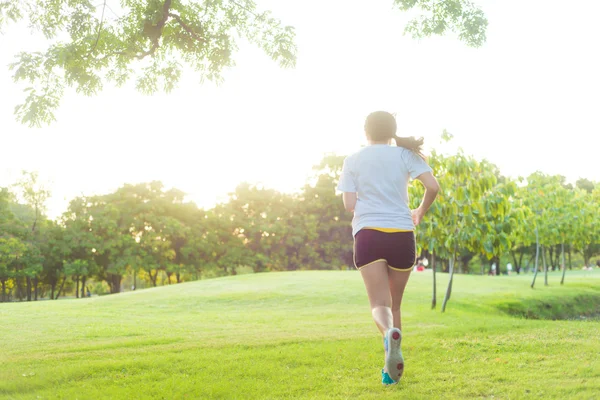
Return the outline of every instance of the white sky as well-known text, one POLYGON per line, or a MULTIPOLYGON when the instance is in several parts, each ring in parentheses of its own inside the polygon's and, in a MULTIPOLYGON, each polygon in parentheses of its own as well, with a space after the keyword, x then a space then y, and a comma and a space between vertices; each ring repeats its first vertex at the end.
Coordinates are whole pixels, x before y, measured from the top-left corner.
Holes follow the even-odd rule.
POLYGON ((474 156, 491 160, 508 176, 526 175, 537 170, 566 176, 571 182, 581 177, 600 181, 600 55, 598 51, 600 2, 593 0, 526 0, 481 1, 489 21, 488 41, 482 49, 471 49, 452 37, 416 41, 401 34, 408 16, 392 8, 392 0, 297 0, 293 1, 257 0, 258 4, 297 29, 298 65, 294 70, 282 70, 258 49, 245 46, 236 57, 238 66, 226 72, 224 85, 201 84, 190 73, 182 87, 171 94, 146 97, 130 89, 110 89, 91 99, 69 92, 56 115, 58 121, 51 126, 33 130, 16 123, 12 111, 23 98, 22 87, 14 84, 7 66, 16 52, 44 46, 38 39, 27 36, 27 31, 9 27, 0 40, 0 187, 13 183, 22 169, 35 170, 52 183, 53 197, 48 205, 51 217, 64 212, 70 199, 77 195, 107 193, 124 184, 158 180, 185 191, 201 206, 210 207, 243 181, 258 182, 288 192, 302 187, 311 168, 326 152, 349 153, 363 144, 362 120, 371 111, 383 109, 398 113, 400 135, 421 135, 434 147, 444 127, 455 135, 455 144, 474 156))

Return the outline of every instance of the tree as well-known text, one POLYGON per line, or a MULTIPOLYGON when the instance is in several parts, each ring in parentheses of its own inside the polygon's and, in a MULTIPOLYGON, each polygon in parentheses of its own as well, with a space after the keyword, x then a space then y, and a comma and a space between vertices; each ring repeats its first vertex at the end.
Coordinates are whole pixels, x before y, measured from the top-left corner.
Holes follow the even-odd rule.
POLYGON ((15 277, 15 271, 13 267, 14 264, 19 262, 27 250, 26 245, 17 238, 13 237, 0 237, 0 282, 2 291, 1 295, 2 302, 8 301, 6 287, 7 280, 15 277))
MULTIPOLYGON (((486 162, 480 162, 471 157, 466 156, 461 149, 456 155, 446 156, 433 151, 429 158, 429 162, 440 184, 441 190, 428 215, 419 226, 417 232, 417 242, 426 250, 437 256, 436 260, 445 259, 449 261, 449 280, 442 307, 443 312, 451 296, 455 267, 455 263, 461 249, 466 249, 472 252, 481 251, 483 230, 479 223, 484 212, 482 198, 496 183, 496 174, 497 168, 486 162)), ((422 189, 418 186, 412 185, 410 189, 413 207, 418 204, 422 195, 422 189)), ((444 131, 443 140, 448 141, 452 139, 452 135, 444 131)), ((435 291, 432 301, 432 309, 436 304, 435 291)), ((435 271, 434 273, 434 288, 435 284, 435 271)))
POLYGON ((394 0, 394 4, 402 10, 407 11, 413 9, 420 9, 423 13, 416 18, 409 22, 404 31, 410 34, 415 38, 422 38, 434 35, 444 35, 449 31, 455 34, 468 45, 472 47, 480 47, 486 40, 486 33, 488 22, 482 10, 469 0, 448 0, 444 1, 428 0, 394 0))
MULTIPOLYGON (((217 268, 214 262, 211 262, 213 249, 211 245, 215 244, 209 241, 214 239, 212 226, 213 218, 212 209, 209 213, 202 210, 197 210, 196 216, 191 218, 188 223, 189 231, 188 235, 178 251, 181 259, 189 267, 189 272, 194 274, 195 279, 201 279, 203 273, 212 268, 217 268)), ((243 245, 239 241, 236 245, 243 245)))
POLYGON ((40 181, 38 173, 34 172, 22 171, 22 178, 14 185, 19 189, 20 195, 25 204, 29 206, 34 211, 33 220, 31 223, 31 231, 36 233, 36 229, 41 218, 43 218, 43 214, 46 210, 46 203, 51 194, 46 184, 40 181))
MULTIPOLYGON (((483 253, 496 264, 497 271, 497 275, 500 276, 500 257, 511 250, 512 245, 511 240, 511 233, 516 229, 517 223, 517 219, 511 213, 513 199, 516 189, 516 183, 504 178, 504 182, 498 184, 491 190, 484 194, 481 200, 483 212, 476 213, 477 215, 482 234, 481 239, 483 253)), ((522 213, 515 216, 523 218, 522 213)), ((484 164, 483 169, 489 169, 484 164)))
POLYGON ((535 251, 535 267, 534 274, 532 282, 530 286, 533 290, 537 276, 538 271, 539 251, 540 247, 539 240, 539 231, 537 227, 535 227, 536 244, 535 251))
POLYGON ((244 265, 251 266, 256 273, 270 270, 270 263, 269 256, 261 251, 253 252, 250 248, 250 238, 256 241, 251 244, 257 249, 261 249, 260 240, 256 232, 257 228, 248 226, 248 230, 239 227, 244 225, 241 218, 236 218, 237 213, 232 214, 231 205, 229 203, 219 205, 207 212, 203 225, 200 229, 200 235, 195 238, 197 245, 194 256, 202 263, 201 269, 210 270, 216 270, 225 275, 230 274, 237 275, 237 267, 244 265))
POLYGON ((554 270, 556 266, 563 269, 563 273, 561 279, 561 284, 564 284, 566 269, 564 262, 564 253, 565 243, 572 245, 577 240, 578 232, 580 228, 577 223, 579 220, 573 218, 577 214, 576 203, 576 194, 581 189, 567 189, 562 186, 557 186, 552 194, 552 207, 545 210, 545 217, 552 222, 553 226, 551 233, 555 251, 557 257, 550 257, 552 270, 554 270), (560 246, 560 253, 562 257, 562 263, 559 259, 559 244, 560 246))
MULTIPOLYGON (((295 220, 288 225, 306 230, 305 239, 299 239, 310 244, 309 248, 304 248, 307 258, 311 264, 308 268, 327 269, 335 268, 340 265, 353 265, 352 230, 351 225, 352 215, 344 209, 340 194, 336 193, 335 189, 339 181, 343 165, 344 157, 333 155, 326 155, 320 163, 313 167, 314 175, 309 183, 305 186, 301 195, 297 200, 299 209, 295 220), (295 222, 301 218, 303 222, 295 222), (314 231, 317 235, 313 236, 314 231)), ((302 235, 299 231, 298 236, 302 235)))
MULTIPOLYGON (((242 240, 243 246, 248 252, 226 252, 219 257, 230 257, 229 268, 234 268, 231 273, 235 274, 235 266, 243 264, 242 260, 246 260, 253 268, 255 272, 294 269, 298 269, 298 258, 287 259, 285 247, 286 243, 286 235, 291 227, 287 221, 291 215, 290 207, 293 199, 274 190, 248 184, 240 184, 230 196, 229 202, 218 208, 218 217, 227 233, 242 240), (230 258, 234 253, 236 258, 230 258)), ((225 239, 223 231, 216 236, 221 240, 225 239)), ((225 269, 228 265, 223 265, 225 269)))
POLYGON ((594 182, 584 178, 580 178, 580 179, 576 181, 576 187, 580 189, 584 190, 589 193, 592 193, 594 189, 598 184, 594 182))
MULTIPOLYGON (((511 201, 510 218, 515 221, 509 236, 509 240, 511 244, 510 254, 512 258, 517 274, 520 274, 523 267, 523 258, 530 250, 535 238, 530 235, 531 226, 530 222, 532 218, 531 210, 525 205, 526 187, 517 187, 514 195, 511 201)), ((530 256, 526 266, 529 266, 534 256, 530 256)), ((523 182, 523 178, 519 178, 519 182, 523 182)))
MULTIPOLYGON (((65 275, 70 276, 72 280, 76 282, 75 294, 78 299, 80 295, 79 287, 80 289, 80 278, 85 277, 89 274, 88 267, 88 261, 84 260, 77 259, 73 261, 66 263, 64 266, 65 275)), ((81 286, 81 290, 82 298, 84 297, 83 293, 84 293, 85 285, 84 281, 81 286)))
POLYGON ((32 301, 32 287, 34 290, 34 300, 37 301, 38 291, 38 283, 39 275, 43 269, 42 263, 43 259, 39 246, 39 243, 33 243, 30 241, 25 243, 25 250, 19 262, 16 263, 17 271, 15 275, 15 279, 24 278, 26 282, 26 295, 27 301, 32 301))
POLYGON ((10 203, 9 201, 10 195, 7 188, 0 188, 0 227, 14 217, 13 213, 10 209, 10 203))
MULTIPOLYGON (((416 229, 416 234, 417 254, 421 253, 420 249, 431 252, 432 280, 432 300, 431 305, 434 310, 437 305, 437 285, 436 276, 437 260, 436 256, 441 254, 445 256, 444 251, 439 244, 441 240, 441 231, 437 228, 441 222, 438 218, 442 214, 443 200, 443 196, 439 196, 431 207, 426 217, 416 229), (440 252, 437 251, 439 247, 440 252)), ((433 151, 427 161, 437 177, 442 176, 445 170, 444 164, 445 160, 444 156, 433 151)), ((409 196, 411 203, 411 208, 415 209, 419 206, 424 194, 424 189, 423 185, 413 182, 409 187, 409 196)), ((447 140, 452 139, 448 135, 447 140)), ((444 191, 443 187, 440 188, 444 191)))
POLYGON ((64 272, 64 264, 68 254, 70 241, 65 238, 65 231, 64 227, 57 223, 52 223, 45 232, 44 239, 41 244, 41 248, 43 255, 43 268, 41 274, 41 281, 46 285, 50 286, 50 299, 57 299, 65 283, 67 276, 64 272))
MULTIPOLYGON (((544 272, 544 283, 548 285, 548 263, 552 268, 557 264, 559 253, 554 251, 559 245, 562 249, 565 242, 572 243, 575 237, 575 228, 572 211, 570 211, 573 200, 573 188, 565 183, 565 178, 561 176, 548 176, 540 172, 536 172, 527 178, 528 183, 524 196, 524 202, 532 212, 532 221, 537 235, 537 239, 540 247, 535 252, 541 251, 541 255, 544 272), (555 252, 557 257, 552 257, 555 252)), ((530 287, 534 287, 538 267, 536 263, 536 272, 530 287)))
POLYGON ((585 200, 579 202, 580 206, 578 214, 580 223, 579 241, 578 244, 583 256, 585 266, 590 266, 592 257, 596 254, 600 254, 600 214, 598 211, 598 206, 600 203, 600 186, 596 186, 591 194, 585 195, 585 200))
POLYGON ((17 218, 23 225, 28 227, 28 230, 23 230, 21 233, 22 240, 26 241, 28 250, 25 258, 22 273, 14 278, 25 277, 27 289, 26 296, 29 302, 31 298, 32 285, 34 290, 34 299, 37 300, 38 296, 38 276, 42 269, 40 246, 41 228, 45 226, 48 221, 44 215, 47 200, 50 196, 50 192, 45 183, 41 182, 37 172, 31 172, 23 171, 21 179, 13 186, 17 189, 16 200, 23 202, 24 204, 17 203, 13 204, 14 213, 17 218))
POLYGON ((85 198, 79 198, 72 201, 68 210, 63 214, 61 222, 63 226, 59 227, 61 240, 59 244, 62 257, 59 263, 64 270, 65 276, 70 276, 75 279, 76 287, 76 297, 85 297, 86 280, 97 272, 97 267, 95 262, 93 248, 94 250, 95 240, 91 226, 93 219, 88 210, 85 198), (81 291, 79 291, 79 284, 81 281, 81 291))
POLYGON ((450 257, 449 281, 445 297, 442 306, 442 312, 444 312, 451 295, 455 262, 459 246, 474 251, 480 250, 482 246, 481 241, 481 228, 477 223, 477 216, 484 212, 480 200, 482 196, 496 184, 495 168, 491 168, 487 162, 479 162, 471 157, 466 157, 460 150, 459 153, 448 158, 446 166, 446 174, 442 177, 441 188, 447 188, 444 194, 447 201, 447 206, 443 208, 442 219, 444 225, 441 230, 445 236, 443 247, 450 257))
POLYGON ((88 230, 91 234, 93 260, 97 268, 97 277, 109 284, 111 293, 119 293, 121 289, 121 280, 133 258, 136 243, 130 232, 133 222, 133 217, 129 212, 129 208, 126 200, 122 198, 121 193, 117 192, 109 195, 97 196, 73 200, 77 202, 85 202, 87 217, 83 213, 82 217, 89 222, 88 230))
POLYGON ((261 47, 267 55, 284 67, 294 66, 296 59, 295 33, 292 27, 283 25, 268 12, 259 11, 253 0, 203 1, 160 0, 125 0, 118 3, 109 0, 94 2, 87 0, 54 0, 43 2, 36 0, 0 0, 0 29, 9 23, 27 19, 33 29, 44 34, 50 43, 44 52, 20 52, 11 66, 15 80, 28 82, 26 102, 16 107, 15 113, 19 121, 35 126, 54 121, 54 114, 67 87, 74 87, 80 94, 95 95, 109 82, 120 87, 136 75, 136 88, 143 93, 150 94, 162 89, 168 93, 178 84, 185 66, 190 67, 204 79, 221 81, 223 69, 234 65, 234 57, 240 38, 261 47))
MULTIPOLYGON (((45 51, 19 53, 11 67, 15 82, 27 82, 25 102, 15 107, 15 115, 21 123, 37 126, 55 121, 54 114, 66 89, 73 86, 79 94, 92 95, 99 93, 107 84, 122 86, 135 76, 137 90, 149 94, 162 90, 169 92, 177 85, 185 68, 191 68, 204 79, 221 82, 223 70, 234 65, 234 55, 240 39, 248 41, 264 50, 266 54, 283 67, 293 67, 296 61, 295 31, 291 26, 285 26, 268 12, 259 11, 253 0, 190 1, 174 0, 123 0, 119 2, 108 0, 93 2, 89 0, 0 0, 0 30, 12 22, 27 21, 32 29, 43 34, 50 42, 45 51)), ((418 38, 453 32, 470 46, 480 47, 486 39, 487 20, 482 11, 468 0, 394 0, 394 4, 402 10, 418 9, 426 13, 409 23, 405 31, 418 38)))
POLYGON ((136 265, 130 265, 134 270, 143 269, 147 272, 154 286, 156 286, 159 271, 165 272, 169 285, 173 274, 178 284, 182 281, 182 276, 191 266, 187 264, 187 260, 182 251, 188 240, 194 218, 200 217, 197 206, 192 203, 184 203, 185 194, 177 189, 165 190, 161 182, 152 182, 148 184, 130 185, 123 187, 119 191, 129 198, 129 211, 133 218, 130 233, 138 244, 134 254, 136 265))

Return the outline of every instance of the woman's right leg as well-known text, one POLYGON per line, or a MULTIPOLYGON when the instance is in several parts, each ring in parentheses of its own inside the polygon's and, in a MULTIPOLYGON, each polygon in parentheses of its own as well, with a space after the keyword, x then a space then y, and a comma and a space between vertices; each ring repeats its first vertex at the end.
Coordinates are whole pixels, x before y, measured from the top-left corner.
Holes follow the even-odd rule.
POLYGON ((364 266, 360 270, 368 295, 373 318, 378 328, 383 335, 394 326, 392 310, 392 300, 390 294, 390 284, 388 276, 388 267, 386 261, 378 261, 371 264, 364 266))

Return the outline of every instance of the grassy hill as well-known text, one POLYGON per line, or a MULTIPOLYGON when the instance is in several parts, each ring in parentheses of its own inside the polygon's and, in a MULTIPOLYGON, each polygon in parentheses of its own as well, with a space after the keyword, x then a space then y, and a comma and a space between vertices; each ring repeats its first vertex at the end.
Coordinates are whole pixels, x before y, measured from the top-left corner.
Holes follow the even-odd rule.
MULTIPOLYGON (((530 277, 456 276, 452 299, 445 314, 430 310, 431 273, 414 273, 408 285, 403 312, 406 371, 400 386, 382 388, 379 375, 383 362, 381 341, 371 318, 362 282, 357 271, 309 271, 247 275, 208 280, 90 299, 0 304, 0 399, 255 399, 333 398, 338 399, 519 398, 591 399, 600 397, 600 322, 592 316, 600 314, 600 272, 568 273, 566 286, 560 286, 558 273, 550 277, 550 287, 544 287, 542 275, 535 290, 529 289, 530 277)), ((440 275, 440 286, 445 286, 447 275, 440 275)), ((444 287, 437 292, 441 303, 444 287)))

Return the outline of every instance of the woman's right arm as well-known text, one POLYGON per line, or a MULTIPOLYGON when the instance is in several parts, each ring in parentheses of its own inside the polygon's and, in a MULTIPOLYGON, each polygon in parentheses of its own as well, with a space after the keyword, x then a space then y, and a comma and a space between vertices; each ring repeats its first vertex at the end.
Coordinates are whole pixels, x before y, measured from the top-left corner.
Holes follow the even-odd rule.
POLYGON ((420 223, 422 219, 434 201, 440 189, 439 184, 436 179, 431 172, 427 172, 420 175, 415 179, 421 181, 425 188, 425 191, 422 202, 418 208, 412 211, 412 215, 413 221, 416 227, 420 223))

